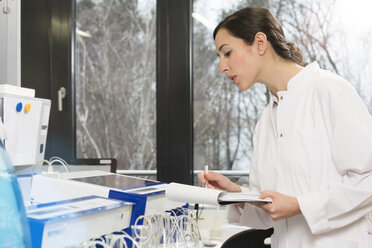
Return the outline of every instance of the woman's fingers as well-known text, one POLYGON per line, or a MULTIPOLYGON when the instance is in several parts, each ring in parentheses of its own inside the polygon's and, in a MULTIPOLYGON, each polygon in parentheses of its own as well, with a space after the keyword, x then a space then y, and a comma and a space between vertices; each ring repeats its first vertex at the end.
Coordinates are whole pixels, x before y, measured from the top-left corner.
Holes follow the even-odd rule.
POLYGON ((281 219, 290 217, 301 213, 297 199, 294 197, 279 193, 279 192, 270 191, 268 190, 264 190, 261 194, 259 198, 262 199, 267 198, 271 198, 273 203, 265 204, 257 207, 259 207, 266 211, 271 217, 274 221, 281 219))
POLYGON ((209 171, 206 175, 203 171, 198 173, 199 184, 203 187, 205 187, 207 180, 208 182, 208 188, 232 192, 240 192, 241 188, 237 185, 233 183, 226 177, 220 174, 213 171, 209 171))
POLYGON ((197 176, 199 181, 199 184, 204 187, 206 183, 206 180, 204 176, 204 172, 199 172, 197 176))
POLYGON ((264 190, 259 197, 261 199, 269 198, 273 199, 275 192, 267 190, 264 190))

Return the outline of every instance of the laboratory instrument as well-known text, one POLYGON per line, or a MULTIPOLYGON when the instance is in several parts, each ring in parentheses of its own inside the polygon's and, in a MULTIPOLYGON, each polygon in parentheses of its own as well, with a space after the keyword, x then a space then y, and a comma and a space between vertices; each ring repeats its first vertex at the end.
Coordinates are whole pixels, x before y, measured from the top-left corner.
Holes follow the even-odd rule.
POLYGON ((43 160, 45 151, 51 101, 48 99, 34 98, 34 90, 8 85, 0 85, 0 116, 4 126, 5 137, 2 137, 4 146, 9 156, 11 161, 14 166, 23 165, 33 165, 43 160))
POLYGON ((129 202, 135 203, 131 219, 131 225, 141 215, 150 215, 156 213, 173 209, 178 207, 182 207, 186 204, 168 200, 165 196, 165 188, 167 184, 161 182, 129 176, 121 175, 104 171, 90 170, 92 171, 72 172, 61 173, 57 175, 51 175, 43 174, 34 176, 32 181, 31 196, 32 201, 36 203, 47 203, 51 201, 58 201, 87 196, 92 194, 112 199, 117 199, 129 202))

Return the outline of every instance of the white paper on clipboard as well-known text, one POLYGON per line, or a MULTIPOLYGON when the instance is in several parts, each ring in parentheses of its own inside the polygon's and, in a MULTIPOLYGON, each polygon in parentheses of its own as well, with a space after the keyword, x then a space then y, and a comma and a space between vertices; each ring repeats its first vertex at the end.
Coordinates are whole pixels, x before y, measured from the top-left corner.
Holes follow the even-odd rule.
POLYGON ((165 192, 166 196, 169 200, 180 202, 191 203, 205 204, 218 205, 223 205, 239 203, 270 203, 272 202, 270 198, 263 199, 259 199, 259 195, 255 193, 247 192, 225 192, 218 190, 210 189, 194 186, 176 183, 171 183, 167 185, 165 192))

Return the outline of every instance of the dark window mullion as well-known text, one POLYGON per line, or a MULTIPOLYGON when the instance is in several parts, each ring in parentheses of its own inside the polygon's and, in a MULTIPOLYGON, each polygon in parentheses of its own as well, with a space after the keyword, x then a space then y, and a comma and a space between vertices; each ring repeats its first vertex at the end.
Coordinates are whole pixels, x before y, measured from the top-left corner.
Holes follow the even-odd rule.
POLYGON ((157 3, 157 106, 157 179, 161 181, 168 182, 174 181, 184 183, 193 184, 193 117, 192 84, 192 27, 191 22, 192 0, 158 0, 157 3))

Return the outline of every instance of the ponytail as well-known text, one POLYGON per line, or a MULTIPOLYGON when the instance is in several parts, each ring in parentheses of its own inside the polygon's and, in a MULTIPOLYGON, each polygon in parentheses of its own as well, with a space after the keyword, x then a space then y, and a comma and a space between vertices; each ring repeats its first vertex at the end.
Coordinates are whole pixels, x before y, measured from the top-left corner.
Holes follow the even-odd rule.
POLYGON ((290 54, 290 59, 294 62, 302 66, 305 66, 306 62, 305 64, 303 60, 302 52, 296 45, 294 42, 287 42, 288 48, 289 46, 290 54))

